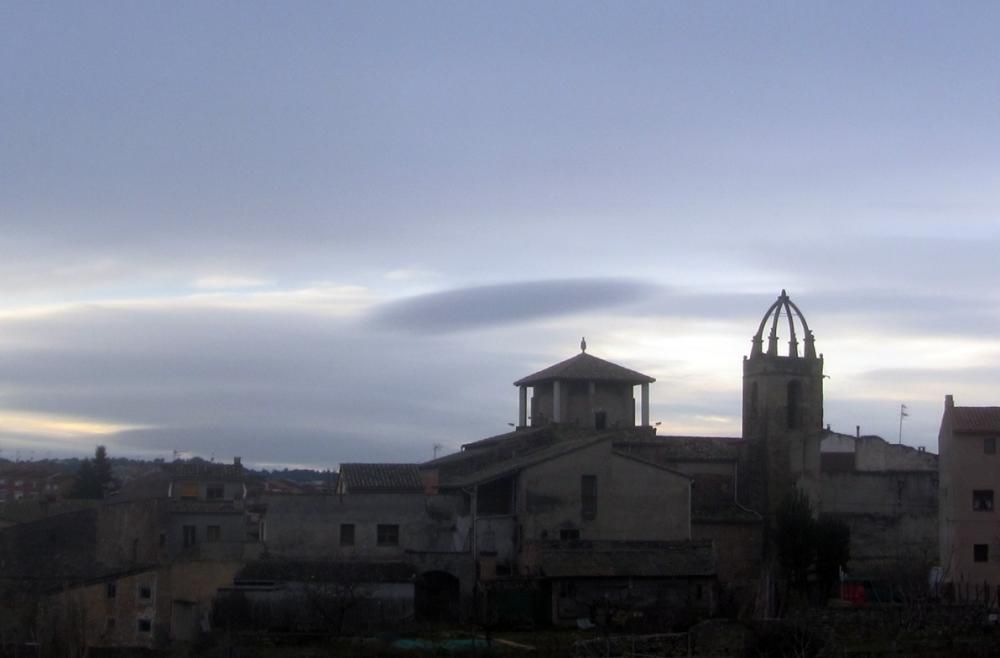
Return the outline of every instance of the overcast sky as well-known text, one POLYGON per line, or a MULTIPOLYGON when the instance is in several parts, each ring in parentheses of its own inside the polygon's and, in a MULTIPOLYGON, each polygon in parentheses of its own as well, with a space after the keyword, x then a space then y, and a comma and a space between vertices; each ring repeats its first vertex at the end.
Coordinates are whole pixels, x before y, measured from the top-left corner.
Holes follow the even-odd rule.
POLYGON ((173 450, 260 465, 425 460, 433 451, 504 431, 516 418, 515 379, 575 354, 584 334, 592 353, 654 376, 652 418, 664 433, 739 434, 741 362, 761 316, 783 287, 805 313, 826 361, 826 419, 836 430, 872 432, 897 440, 900 403, 910 406, 903 441, 934 449, 945 393, 969 405, 1000 404, 1000 329, 997 255, 1000 251, 1000 6, 992 2, 463 2, 5 2, 0 12, 0 456, 84 455, 102 442, 113 455, 168 457, 173 450))

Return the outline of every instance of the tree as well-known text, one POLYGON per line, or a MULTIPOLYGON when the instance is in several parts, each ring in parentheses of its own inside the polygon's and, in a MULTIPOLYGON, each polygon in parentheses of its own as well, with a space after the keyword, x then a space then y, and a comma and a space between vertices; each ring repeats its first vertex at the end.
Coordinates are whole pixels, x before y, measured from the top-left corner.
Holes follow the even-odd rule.
POLYGON ((805 590, 809 568, 813 563, 816 552, 816 524, 813 518, 811 506, 807 495, 800 490, 796 489, 787 495, 777 509, 776 518, 776 543, 779 562, 790 584, 800 590, 805 590))
POLYGON ((77 474, 77 480, 69 497, 73 498, 94 499, 102 499, 106 491, 112 484, 111 464, 107 457, 106 447, 102 445, 96 448, 94 459, 84 459, 77 474))

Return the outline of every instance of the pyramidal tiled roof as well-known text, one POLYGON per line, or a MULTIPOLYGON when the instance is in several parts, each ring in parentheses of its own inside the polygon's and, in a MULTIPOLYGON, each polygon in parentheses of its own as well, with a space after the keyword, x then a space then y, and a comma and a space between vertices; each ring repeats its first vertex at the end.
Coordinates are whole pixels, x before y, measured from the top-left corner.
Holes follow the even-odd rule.
POLYGON ((513 383, 517 386, 530 385, 555 380, 605 381, 638 384, 655 382, 654 378, 591 355, 582 351, 580 354, 525 377, 513 383))

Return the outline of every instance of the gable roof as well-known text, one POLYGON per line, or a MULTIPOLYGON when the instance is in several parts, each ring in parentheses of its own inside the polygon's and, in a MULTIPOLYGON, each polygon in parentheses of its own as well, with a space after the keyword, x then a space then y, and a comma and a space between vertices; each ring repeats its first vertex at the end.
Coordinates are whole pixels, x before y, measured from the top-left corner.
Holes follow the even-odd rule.
POLYGON ((514 382, 514 386, 532 385, 554 380, 600 381, 638 384, 655 382, 654 378, 591 355, 584 351, 577 355, 514 382))
POLYGON ((363 493, 368 492, 391 493, 408 493, 422 492, 424 488, 418 464, 406 463, 348 463, 341 464, 338 484, 340 489, 347 493, 363 493))
POLYGON ((963 407, 955 406, 952 410, 952 431, 956 433, 984 433, 995 432, 1000 433, 1000 407, 963 407))
POLYGON ((441 479, 441 486, 463 487, 496 479, 521 470, 529 466, 565 455, 612 439, 617 436, 617 432, 608 432, 577 439, 560 441, 542 448, 487 464, 481 468, 459 474, 453 478, 441 479))

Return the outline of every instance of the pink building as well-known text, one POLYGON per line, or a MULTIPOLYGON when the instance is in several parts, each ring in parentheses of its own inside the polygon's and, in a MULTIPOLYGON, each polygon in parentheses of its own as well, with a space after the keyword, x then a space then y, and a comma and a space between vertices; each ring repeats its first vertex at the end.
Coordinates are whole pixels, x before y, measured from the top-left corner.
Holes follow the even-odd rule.
POLYGON ((1000 440, 1000 407, 969 407, 955 406, 953 396, 947 394, 939 437, 940 463, 939 515, 940 533, 940 557, 945 582, 1000 585, 1000 517, 997 513, 995 499, 1000 487, 1000 456, 997 451, 1000 440))

